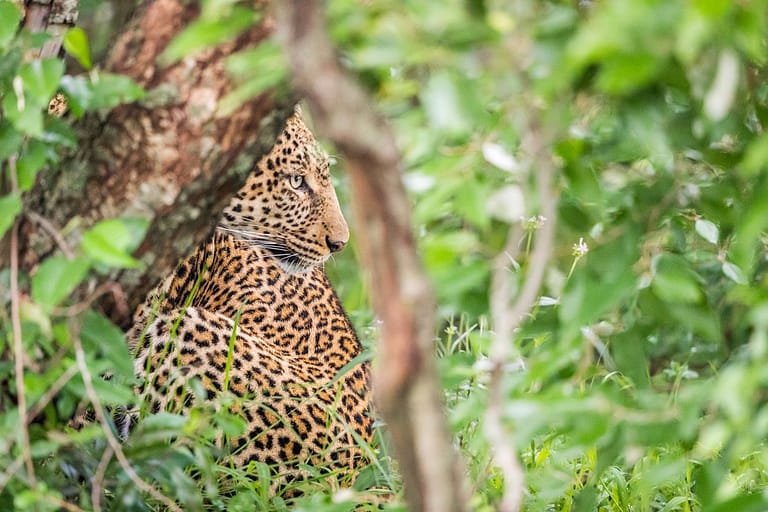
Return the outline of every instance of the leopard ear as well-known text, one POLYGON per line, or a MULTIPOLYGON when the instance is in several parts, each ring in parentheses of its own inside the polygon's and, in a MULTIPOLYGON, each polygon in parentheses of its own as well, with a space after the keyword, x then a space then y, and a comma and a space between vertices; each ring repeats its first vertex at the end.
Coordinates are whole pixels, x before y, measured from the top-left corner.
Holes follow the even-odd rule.
POLYGON ((303 119, 303 112, 300 104, 296 104, 294 108, 294 115, 300 119, 304 120, 303 119))

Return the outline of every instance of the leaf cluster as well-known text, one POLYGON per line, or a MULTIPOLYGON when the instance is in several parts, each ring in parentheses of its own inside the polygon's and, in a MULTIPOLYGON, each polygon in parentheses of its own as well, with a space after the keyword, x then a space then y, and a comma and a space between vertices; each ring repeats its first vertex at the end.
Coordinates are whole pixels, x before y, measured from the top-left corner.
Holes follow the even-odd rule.
POLYGON ((766 2, 603 1, 446 2, 377 2, 364 10, 344 2, 330 2, 333 32, 347 63, 373 90, 380 106, 394 124, 405 159, 404 180, 413 200, 414 228, 438 296, 443 322, 438 348, 453 424, 470 464, 478 508, 493 507, 506 485, 484 437, 482 416, 487 403, 488 349, 495 335, 489 299, 494 260, 512 236, 506 276, 513 290, 519 290, 531 262, 530 249, 543 220, 532 142, 546 141, 547 157, 557 166, 557 232, 539 301, 509 342, 515 355, 506 372, 503 409, 509 434, 521 454, 527 485, 526 510, 761 510, 765 507, 766 435, 766 237, 768 198, 766 165, 766 2))

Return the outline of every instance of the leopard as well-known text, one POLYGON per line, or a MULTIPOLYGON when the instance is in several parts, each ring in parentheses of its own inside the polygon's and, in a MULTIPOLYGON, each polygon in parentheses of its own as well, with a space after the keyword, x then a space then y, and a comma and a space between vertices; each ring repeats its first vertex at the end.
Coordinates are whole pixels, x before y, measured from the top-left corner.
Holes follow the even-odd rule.
POLYGON ((330 176, 330 158, 320 147, 297 106, 271 150, 260 159, 246 181, 225 209, 212 236, 179 264, 135 312, 133 324, 127 334, 143 410, 134 409, 122 422, 124 433, 140 420, 138 416, 167 411, 186 415, 197 399, 190 382, 200 382, 209 403, 226 393, 236 399, 231 409, 248 424, 243 434, 217 444, 226 445, 226 460, 240 468, 259 461, 272 469, 272 491, 307 476, 307 466, 338 477, 352 475, 370 462, 374 425, 369 360, 351 322, 324 269, 325 262, 348 244, 350 233, 330 176))

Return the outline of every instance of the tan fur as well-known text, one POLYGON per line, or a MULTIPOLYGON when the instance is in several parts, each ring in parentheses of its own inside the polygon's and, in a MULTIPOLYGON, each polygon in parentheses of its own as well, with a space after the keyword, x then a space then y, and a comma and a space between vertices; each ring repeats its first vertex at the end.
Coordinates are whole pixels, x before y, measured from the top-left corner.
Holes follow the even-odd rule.
POLYGON ((187 411, 192 399, 187 384, 192 378, 199 379, 211 400, 223 391, 230 338, 235 333, 228 391, 244 399, 236 409, 248 423, 247 434, 230 442, 231 461, 240 466, 256 460, 272 465, 281 482, 299 478, 298 463, 308 463, 328 471, 351 471, 366 462, 356 438, 368 443, 372 438, 368 362, 345 366, 361 354, 362 348, 337 296, 319 264, 347 242, 349 234, 328 173, 328 160, 297 113, 292 117, 270 153, 261 160, 251 177, 226 209, 215 236, 177 267, 175 274, 153 292, 138 311, 128 338, 134 351, 136 374, 145 382, 141 390, 150 411, 187 411))

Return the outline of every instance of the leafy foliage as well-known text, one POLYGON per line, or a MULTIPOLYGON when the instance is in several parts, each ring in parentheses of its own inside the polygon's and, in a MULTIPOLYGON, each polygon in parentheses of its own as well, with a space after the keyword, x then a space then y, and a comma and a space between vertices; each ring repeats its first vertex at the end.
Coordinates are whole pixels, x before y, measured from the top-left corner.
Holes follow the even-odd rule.
POLYGON ((521 223, 520 254, 510 261, 508 278, 518 287, 529 265, 530 241, 537 229, 536 168, 526 167, 530 119, 551 144, 552 156, 560 170, 557 237, 540 302, 511 341, 522 365, 512 365, 506 377, 504 410, 510 435, 520 451, 527 479, 526 510, 724 510, 733 507, 765 508, 764 399, 760 384, 765 377, 765 246, 766 208, 763 124, 765 120, 765 2, 648 2, 627 0, 600 2, 405 2, 380 2, 365 11, 341 1, 330 4, 335 37, 347 60, 375 93, 379 105, 394 122, 406 162, 405 182, 413 196, 415 228, 439 297, 444 320, 442 367, 453 424, 468 458, 478 507, 492 507, 505 483, 488 462, 492 451, 482 437, 487 348, 493 335, 488 301, 492 258, 501 251, 510 224, 521 223))
MULTIPOLYGON (((452 426, 467 462, 477 510, 493 510, 506 485, 483 433, 483 412, 487 404, 488 348, 494 337, 489 297, 493 259, 504 249, 509 232, 516 233, 506 279, 518 290, 532 262, 529 251, 543 222, 536 178, 528 145, 534 126, 557 168, 557 234, 540 299, 510 341, 516 355, 505 372, 503 412, 506 426, 525 467, 526 510, 611 511, 628 510, 705 511, 766 509, 768 410, 763 389, 768 376, 768 305, 766 257, 768 214, 766 47, 767 1, 606 0, 602 2, 459 0, 353 2, 333 0, 327 4, 330 26, 345 64, 365 83, 394 127, 404 158, 404 180, 413 200, 414 230, 438 297, 441 319, 436 347, 452 426)), ((72 474, 109 482, 109 508, 142 510, 154 506, 114 459, 98 473, 106 439, 99 425, 64 434, 64 421, 87 396, 73 347, 73 324, 82 339, 90 374, 115 373, 112 380, 93 379, 104 404, 122 404, 131 394, 132 378, 122 335, 93 312, 67 317, 71 289, 103 265, 134 266, 131 254, 144 228, 125 218, 93 229, 72 257, 49 257, 29 280, 32 294, 21 302, 23 345, 30 360, 23 378, 28 407, 37 414, 28 429, 37 483, 34 493, 22 467, 9 471, 22 452, 13 364, 0 361, 0 405, 0 509, 55 509, 62 498, 92 504, 86 488, 73 483, 72 474)), ((87 76, 68 76, 59 60, 25 61, 24 50, 42 44, 41 38, 17 32, 19 13, 13 3, 0 1, 0 158, 5 176, 15 173, 18 189, 0 197, 0 233, 5 233, 22 210, 20 192, 30 188, 41 170, 58 162, 58 149, 74 147, 76 139, 67 124, 44 113, 56 90, 65 92, 74 116, 141 97, 142 92, 125 78, 93 72, 87 76)), ((237 428, 234 418, 201 405, 187 419, 164 413, 149 417, 123 447, 136 472, 189 509, 353 510, 366 495, 337 491, 319 481, 309 485, 313 492, 293 503, 269 494, 268 468, 257 465, 238 471, 216 463, 216 430, 237 428), (227 479, 234 492, 220 492, 221 479, 227 479)), ((206 2, 200 19, 168 48, 167 59, 177 59, 244 30, 258 15, 241 16, 233 3, 206 2)), ((272 44, 231 57, 228 68, 240 85, 221 109, 232 109, 247 97, 283 81, 286 70, 272 44)), ((328 268, 366 345, 375 346, 376 328, 353 252, 348 249, 328 268)), ((356 491, 378 484, 399 491, 384 445, 379 463, 360 475, 356 491)), ((65 48, 87 68, 91 65, 87 42, 79 31, 65 37, 65 48)), ((11 353, 10 307, 2 312, 0 350, 11 353)))

